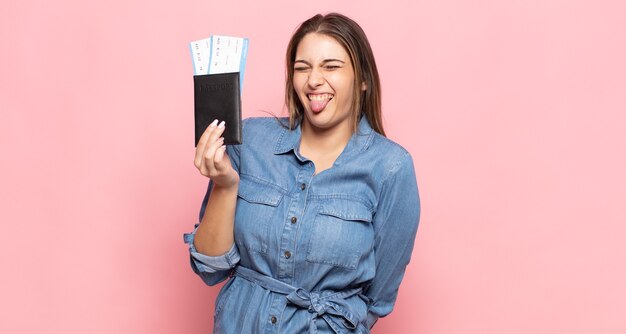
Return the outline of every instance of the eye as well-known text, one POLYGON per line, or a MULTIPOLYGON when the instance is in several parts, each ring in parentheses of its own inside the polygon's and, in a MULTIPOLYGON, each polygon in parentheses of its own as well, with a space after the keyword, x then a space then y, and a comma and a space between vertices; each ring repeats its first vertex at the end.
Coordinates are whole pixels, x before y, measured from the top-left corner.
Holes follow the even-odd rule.
POLYGON ((325 69, 330 70, 335 70, 341 68, 341 66, 337 65, 328 65, 324 66, 325 69))
POLYGON ((297 72, 303 72, 309 69, 307 68, 309 67, 303 66, 296 66, 298 67, 294 67, 294 71, 297 72))

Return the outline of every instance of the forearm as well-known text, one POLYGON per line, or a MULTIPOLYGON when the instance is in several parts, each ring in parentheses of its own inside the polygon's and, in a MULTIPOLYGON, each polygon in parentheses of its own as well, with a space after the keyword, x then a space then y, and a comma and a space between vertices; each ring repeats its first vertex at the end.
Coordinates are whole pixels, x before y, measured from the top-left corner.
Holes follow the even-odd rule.
POLYGON ((205 213, 199 226, 195 233, 194 246, 198 252, 210 256, 219 256, 224 254, 232 247, 234 240, 234 221, 237 197, 237 184, 226 188, 222 187, 214 186, 212 190, 206 206, 205 213))

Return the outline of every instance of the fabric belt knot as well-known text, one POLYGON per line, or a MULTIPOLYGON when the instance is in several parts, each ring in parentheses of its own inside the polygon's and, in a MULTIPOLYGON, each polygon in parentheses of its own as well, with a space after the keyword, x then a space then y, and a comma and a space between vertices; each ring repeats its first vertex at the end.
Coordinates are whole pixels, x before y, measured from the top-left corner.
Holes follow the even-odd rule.
POLYGON ((300 288, 296 288, 290 285, 242 266, 236 266, 234 274, 250 281, 270 291, 285 295, 288 302, 293 305, 303 309, 307 309, 310 313, 314 314, 309 325, 309 334, 317 333, 317 328, 315 324, 315 320, 321 317, 331 328, 336 334, 351 333, 358 327, 359 321, 352 310, 352 306, 345 299, 358 294, 362 291, 362 288, 343 290, 338 292, 333 291, 310 292, 300 288))
POLYGON ((316 313, 320 316, 324 314, 326 309, 325 305, 319 302, 319 293, 310 293, 300 287, 293 292, 289 294, 286 298, 293 304, 302 308, 306 308, 312 313, 316 313))

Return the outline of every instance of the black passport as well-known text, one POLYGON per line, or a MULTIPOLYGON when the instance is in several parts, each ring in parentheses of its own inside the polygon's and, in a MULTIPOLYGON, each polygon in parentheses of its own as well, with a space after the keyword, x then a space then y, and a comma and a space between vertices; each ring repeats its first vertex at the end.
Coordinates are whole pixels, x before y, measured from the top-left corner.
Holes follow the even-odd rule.
POLYGON ((201 75, 194 75, 195 143, 196 147, 200 138, 206 129, 213 120, 225 121, 226 128, 223 136, 225 145, 241 144, 242 138, 241 122, 242 124, 239 72, 227 73, 201 75))

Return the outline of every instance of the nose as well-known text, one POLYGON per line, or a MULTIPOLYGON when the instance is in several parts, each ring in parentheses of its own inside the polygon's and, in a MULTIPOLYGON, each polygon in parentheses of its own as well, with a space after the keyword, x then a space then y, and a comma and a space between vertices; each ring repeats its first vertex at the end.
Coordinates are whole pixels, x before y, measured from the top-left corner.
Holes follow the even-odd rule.
POLYGON ((324 78, 323 74, 319 69, 315 68, 313 68, 309 74, 309 76, 307 82, 310 87, 314 88, 320 86, 324 83, 324 78))

